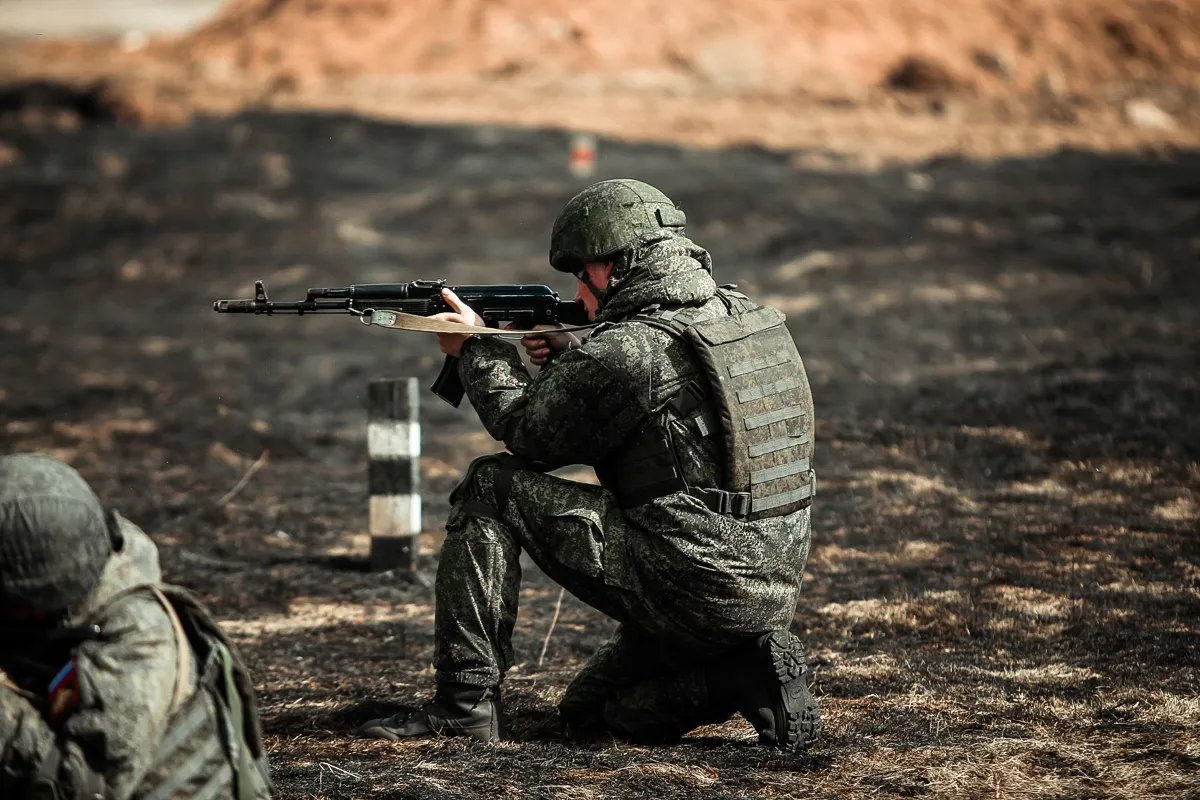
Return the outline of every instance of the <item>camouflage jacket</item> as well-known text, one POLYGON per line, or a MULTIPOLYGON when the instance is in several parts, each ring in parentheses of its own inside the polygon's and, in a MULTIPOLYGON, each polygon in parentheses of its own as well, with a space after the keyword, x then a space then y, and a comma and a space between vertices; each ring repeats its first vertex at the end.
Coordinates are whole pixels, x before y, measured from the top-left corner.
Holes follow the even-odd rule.
MULTIPOLYGON (((728 313, 716 294, 709 254, 686 238, 678 237, 648 247, 601 308, 597 326, 580 348, 563 353, 532 377, 515 347, 499 339, 479 337, 467 340, 459 368, 467 394, 488 432, 511 452, 546 471, 577 463, 593 467, 602 485, 611 489, 614 461, 633 436, 648 426, 678 389, 700 374, 700 366, 687 343, 660 329, 628 318, 655 305, 700 305, 705 318, 728 313)), ((671 620, 678 629, 701 638, 738 637, 788 625, 794 613, 810 542, 808 510, 751 523, 715 513, 685 493, 675 493, 622 513, 622 524, 605 526, 605 549, 616 549, 621 557, 605 557, 614 572, 605 579, 639 593, 657 615, 671 620)), ((722 473, 718 439, 681 433, 675 437, 682 468, 690 486, 719 487, 722 473)))
MULTIPOLYGON (((151 789, 165 790, 154 771, 160 767, 159 750, 170 738, 173 711, 198 690, 198 669, 185 670, 190 680, 176 692, 181 658, 196 660, 185 639, 182 650, 171 615, 149 590, 129 591, 136 587, 162 583, 155 544, 137 526, 121 518, 124 548, 112 554, 86 607, 74 612, 67 625, 97 625, 102 633, 74 647, 73 670, 57 691, 21 693, 7 686, 0 689, 0 797, 37 796, 31 788, 35 779, 54 787, 58 798, 103 798, 114 800, 144 797, 151 789)), ((218 785, 211 797, 233 797, 232 783, 226 779, 223 792, 218 785)), ((170 797, 189 797, 181 786, 170 797)), ((204 727, 192 733, 203 738, 204 727)))

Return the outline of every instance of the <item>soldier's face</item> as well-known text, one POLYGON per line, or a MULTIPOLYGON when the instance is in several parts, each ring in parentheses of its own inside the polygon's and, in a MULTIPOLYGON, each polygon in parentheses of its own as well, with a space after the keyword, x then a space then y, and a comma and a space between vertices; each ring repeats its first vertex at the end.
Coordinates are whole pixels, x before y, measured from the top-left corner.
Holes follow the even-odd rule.
MULTIPOLYGON (((583 271, 589 282, 599 290, 604 291, 608 286, 614 262, 593 262, 584 265, 583 271)), ((582 303, 587 311, 590 320, 594 322, 598 307, 598 301, 586 282, 580 279, 577 286, 576 302, 582 303)))

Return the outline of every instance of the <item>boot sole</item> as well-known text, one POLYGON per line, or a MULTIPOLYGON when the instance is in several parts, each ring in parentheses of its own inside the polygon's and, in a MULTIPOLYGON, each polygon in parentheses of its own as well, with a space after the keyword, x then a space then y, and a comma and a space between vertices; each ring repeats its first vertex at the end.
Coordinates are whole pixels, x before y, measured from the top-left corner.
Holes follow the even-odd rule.
POLYGON ((778 708, 782 710, 782 720, 777 713, 777 724, 783 722, 783 742, 761 742, 788 751, 800 751, 808 749, 816 742, 821 730, 821 723, 818 705, 808 689, 807 680, 809 671, 800 640, 790 632, 781 630, 770 633, 762 641, 761 646, 769 656, 779 685, 780 693, 778 708))

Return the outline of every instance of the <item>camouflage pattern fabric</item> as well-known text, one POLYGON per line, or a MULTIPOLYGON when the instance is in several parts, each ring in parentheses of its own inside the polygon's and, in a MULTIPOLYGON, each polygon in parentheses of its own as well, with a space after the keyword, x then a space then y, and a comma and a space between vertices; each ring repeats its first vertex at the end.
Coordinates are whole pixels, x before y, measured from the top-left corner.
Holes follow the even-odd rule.
MULTIPOLYGON (((179 650, 176 627, 163 605, 149 592, 133 588, 162 584, 156 546, 140 528, 117 515, 124 547, 110 556, 88 603, 72 612, 68 625, 95 624, 101 628, 102 636, 79 644, 74 653, 73 691, 43 703, 41 698, 0 686, 0 797, 34 797, 52 787, 58 797, 103 797, 115 800, 146 797, 237 797, 237 785, 231 773, 210 767, 220 766, 224 757, 223 735, 211 710, 204 724, 176 732, 172 716, 180 658, 194 659, 190 650, 179 650), (163 751, 171 742, 208 755, 208 759, 192 762, 203 773, 185 775, 192 780, 170 788, 159 782, 147 783, 172 753, 163 751)), ((198 665, 193 665, 183 697, 192 697, 199 687, 198 665)), ((211 699, 205 699, 206 707, 212 709, 211 699)))
POLYGON ((681 736, 697 726, 722 722, 730 718, 734 710, 709 693, 709 679, 705 668, 695 666, 710 660, 718 648, 679 647, 676 641, 651 636, 635 624, 623 623, 611 640, 602 645, 571 682, 559 704, 562 715, 574 730, 586 733, 610 729, 640 741, 667 740, 681 736))
MULTIPOLYGON (((808 508, 784 517, 747 522, 715 513, 687 494, 675 493, 630 510, 619 510, 607 488, 623 443, 645 427, 678 389, 700 373, 688 346, 668 333, 626 318, 653 305, 701 305, 703 316, 727 313, 715 294, 709 254, 680 235, 641 250, 618 289, 604 300, 597 327, 582 347, 562 354, 532 377, 512 344, 492 338, 474 338, 464 344, 459 370, 467 394, 488 432, 511 453, 477 459, 455 491, 436 583, 436 667, 438 681, 495 686, 512 663, 511 634, 516 616, 522 548, 552 578, 581 600, 622 623, 621 633, 585 667, 563 700, 563 713, 600 709, 607 723, 625 732, 686 729, 719 713, 710 707, 695 669, 760 633, 790 626, 811 544, 808 508), (566 481, 544 473, 573 463, 594 466, 602 486, 566 481), (662 652, 632 648, 632 641, 658 641, 662 652)), ((677 420, 676 441, 690 485, 719 486, 721 464, 713 437, 702 437, 677 420)))

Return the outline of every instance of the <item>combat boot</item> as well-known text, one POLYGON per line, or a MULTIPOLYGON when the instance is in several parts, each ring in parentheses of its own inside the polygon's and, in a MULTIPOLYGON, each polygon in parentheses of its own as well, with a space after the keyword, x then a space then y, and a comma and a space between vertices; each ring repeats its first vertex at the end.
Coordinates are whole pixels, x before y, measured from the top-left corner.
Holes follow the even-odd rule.
POLYGON ((749 647, 709 672, 710 695, 719 703, 723 702, 740 713, 753 725, 759 736, 759 744, 789 751, 806 750, 817 740, 821 727, 818 705, 807 688, 811 675, 799 638, 785 630, 776 630, 760 636, 749 647))
POLYGON ((356 732, 362 738, 379 738, 397 741, 407 738, 434 736, 468 736, 488 743, 505 739, 502 700, 498 686, 486 688, 459 684, 446 684, 438 687, 434 698, 414 711, 397 714, 387 718, 370 720, 359 727, 356 732))

